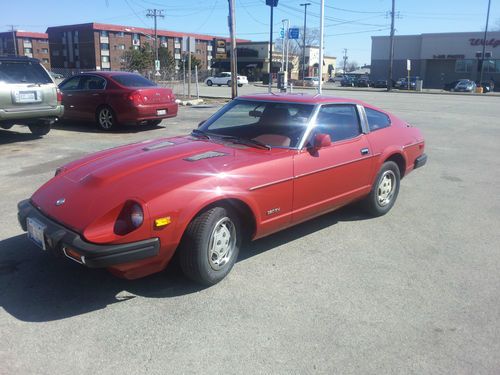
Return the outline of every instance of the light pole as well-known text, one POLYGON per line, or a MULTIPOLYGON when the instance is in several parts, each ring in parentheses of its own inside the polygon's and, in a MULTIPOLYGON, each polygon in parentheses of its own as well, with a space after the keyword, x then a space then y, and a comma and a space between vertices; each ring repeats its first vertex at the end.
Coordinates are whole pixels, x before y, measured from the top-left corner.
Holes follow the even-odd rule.
POLYGON ((481 64, 480 75, 479 84, 482 88, 482 83, 484 67, 485 52, 486 42, 488 27, 490 10, 491 0, 488 0, 488 7, 487 12, 486 23, 483 41, 481 64))
POLYGON ((288 61, 289 41, 289 19, 285 19, 281 21, 285 24, 286 22, 286 27, 284 30, 285 34, 284 37, 284 41, 283 52, 284 54, 286 50, 286 55, 285 55, 284 56, 284 70, 283 68, 284 76, 284 84, 285 90, 287 90, 288 82, 288 61))
POLYGON ((321 0, 320 5, 321 3, 320 16, 320 34, 319 67, 319 77, 318 94, 322 94, 322 87, 323 69, 324 49, 323 51, 324 45, 324 0, 321 0))
POLYGON ((312 4, 310 3, 303 3, 299 5, 302 6, 304 6, 304 21, 303 40, 303 52, 302 75, 302 80, 304 83, 305 73, 305 52, 306 44, 305 46, 306 40, 306 35, 307 15, 307 7, 312 4))
POLYGON ((272 89, 272 65, 273 61, 272 60, 273 32, 273 8, 277 6, 278 4, 278 0, 266 0, 266 5, 270 6, 270 33, 269 62, 269 77, 268 92, 271 93, 272 89))
POLYGON ((392 87, 393 77, 393 71, 394 49, 394 35, 395 31, 394 27, 395 11, 395 0, 392 0, 391 19, 390 43, 389 58, 389 67, 388 74, 387 87, 387 91, 391 91, 392 87))

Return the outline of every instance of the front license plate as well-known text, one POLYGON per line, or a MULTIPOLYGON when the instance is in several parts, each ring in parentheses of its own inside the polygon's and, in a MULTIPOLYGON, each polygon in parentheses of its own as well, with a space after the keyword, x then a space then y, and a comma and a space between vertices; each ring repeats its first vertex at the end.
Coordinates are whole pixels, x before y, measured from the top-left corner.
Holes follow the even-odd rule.
POLYGON ((44 237, 44 231, 46 227, 46 226, 37 220, 33 218, 28 217, 27 222, 28 238, 44 250, 46 250, 46 247, 44 237))
POLYGON ((166 110, 164 109, 160 110, 157 110, 157 115, 160 116, 162 115, 166 115, 166 110))

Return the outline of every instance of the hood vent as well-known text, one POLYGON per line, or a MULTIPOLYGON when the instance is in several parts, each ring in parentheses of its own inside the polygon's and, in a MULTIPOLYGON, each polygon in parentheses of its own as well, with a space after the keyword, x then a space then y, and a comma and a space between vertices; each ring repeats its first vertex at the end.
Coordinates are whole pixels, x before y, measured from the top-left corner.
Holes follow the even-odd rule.
POLYGON ((146 151, 150 151, 158 149, 175 145, 175 143, 169 141, 165 141, 149 146, 145 147, 141 150, 146 151))
POLYGON ((226 153, 214 151, 209 151, 199 154, 193 155, 189 157, 184 159, 186 161, 192 162, 210 158, 218 157, 227 155, 226 153))

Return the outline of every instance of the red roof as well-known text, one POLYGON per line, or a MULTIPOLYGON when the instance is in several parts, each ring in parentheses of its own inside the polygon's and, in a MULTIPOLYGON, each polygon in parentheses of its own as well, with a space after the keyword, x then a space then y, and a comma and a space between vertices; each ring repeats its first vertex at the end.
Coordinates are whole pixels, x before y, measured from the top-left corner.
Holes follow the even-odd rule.
MULTIPOLYGON (((49 27, 47 30, 54 28, 58 28, 71 29, 81 27, 89 27, 95 30, 111 31, 116 32, 137 33, 141 33, 149 35, 153 35, 155 30, 151 28, 147 28, 128 26, 118 25, 98 23, 92 23, 81 24, 71 25, 67 25, 55 27, 49 27)), ((164 30, 157 30, 158 36, 175 37, 181 38, 184 36, 190 36, 200 40, 212 41, 214 38, 218 38, 226 40, 228 42, 230 42, 230 38, 224 37, 220 37, 212 35, 184 32, 164 30)), ((251 40, 243 39, 237 39, 237 42, 248 42, 251 40)))
POLYGON ((16 31, 16 36, 19 37, 31 38, 42 39, 48 39, 48 34, 46 33, 33 32, 21 31, 16 31))

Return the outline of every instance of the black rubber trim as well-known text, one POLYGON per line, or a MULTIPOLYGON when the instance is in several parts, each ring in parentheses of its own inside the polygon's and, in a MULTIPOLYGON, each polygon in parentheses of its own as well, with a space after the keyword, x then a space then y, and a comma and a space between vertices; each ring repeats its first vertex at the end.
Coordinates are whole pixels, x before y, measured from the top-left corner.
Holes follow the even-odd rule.
POLYGON ((86 241, 77 233, 63 226, 48 218, 41 212, 28 200, 24 200, 18 203, 18 220, 23 230, 27 231, 26 217, 32 217, 46 225, 45 233, 45 240, 47 249, 58 255, 64 255, 63 248, 65 246, 72 248, 80 254, 84 256, 84 265, 90 268, 99 268, 136 261, 159 255, 160 242, 158 238, 153 238, 131 243, 112 245, 100 245, 91 243, 86 241))
POLYGON ((416 158, 414 166, 414 169, 416 169, 425 165, 427 161, 427 156, 425 153, 420 156, 416 158))

